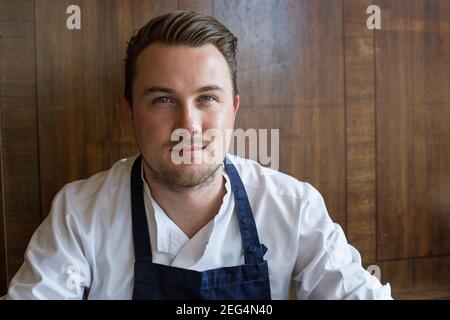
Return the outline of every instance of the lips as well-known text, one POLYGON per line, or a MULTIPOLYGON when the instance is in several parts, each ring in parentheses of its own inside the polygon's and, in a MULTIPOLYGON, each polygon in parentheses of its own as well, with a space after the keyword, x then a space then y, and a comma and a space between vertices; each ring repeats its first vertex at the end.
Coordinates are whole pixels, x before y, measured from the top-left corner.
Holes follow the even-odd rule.
POLYGON ((205 149, 206 148, 206 144, 205 146, 177 146, 173 148, 170 149, 170 152, 175 151, 173 152, 177 152, 181 155, 183 155, 184 152, 188 153, 192 153, 199 152, 205 149))
POLYGON ((172 150, 177 151, 185 150, 188 151, 201 150, 205 148, 207 146, 177 146, 175 147, 170 149, 172 152, 172 150))

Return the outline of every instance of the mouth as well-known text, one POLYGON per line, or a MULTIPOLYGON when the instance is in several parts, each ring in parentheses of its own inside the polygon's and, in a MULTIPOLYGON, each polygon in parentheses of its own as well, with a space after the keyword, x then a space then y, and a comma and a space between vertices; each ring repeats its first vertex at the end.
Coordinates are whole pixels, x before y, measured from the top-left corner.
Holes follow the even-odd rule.
POLYGON ((184 153, 189 154, 194 154, 200 152, 202 152, 207 146, 208 145, 202 146, 193 146, 187 145, 189 146, 177 146, 169 149, 169 152, 173 152, 177 153, 181 156, 183 156, 184 153))

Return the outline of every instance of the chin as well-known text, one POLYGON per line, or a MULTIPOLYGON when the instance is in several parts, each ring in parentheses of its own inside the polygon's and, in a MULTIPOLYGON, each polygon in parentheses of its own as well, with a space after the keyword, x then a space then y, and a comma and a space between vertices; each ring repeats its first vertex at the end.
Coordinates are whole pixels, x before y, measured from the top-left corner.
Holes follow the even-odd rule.
POLYGON ((176 187, 182 187, 186 188, 191 187, 195 187, 200 185, 207 181, 217 169, 217 166, 205 165, 191 165, 190 164, 177 166, 176 170, 171 170, 170 172, 166 172, 165 177, 166 183, 170 184, 176 187))
POLYGON ((167 167, 170 171, 175 172, 177 172, 185 174, 201 174, 208 171, 213 167, 216 165, 212 165, 203 163, 198 164, 194 163, 190 164, 181 164, 177 165, 177 164, 170 163, 167 167))

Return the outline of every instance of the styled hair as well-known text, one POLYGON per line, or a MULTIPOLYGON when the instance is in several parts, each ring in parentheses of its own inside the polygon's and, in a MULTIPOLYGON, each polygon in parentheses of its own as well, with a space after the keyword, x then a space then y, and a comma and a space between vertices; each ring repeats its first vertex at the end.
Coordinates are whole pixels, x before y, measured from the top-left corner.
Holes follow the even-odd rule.
POLYGON ((200 14, 193 11, 174 11, 174 12, 158 16, 151 20, 134 34, 128 43, 125 62, 125 99, 132 105, 132 87, 135 74, 135 67, 136 61, 141 52, 153 43, 159 43, 167 45, 184 45, 192 47, 199 47, 208 44, 214 45, 221 53, 228 64, 231 76, 233 89, 233 96, 238 95, 237 84, 237 77, 236 73, 237 69, 236 54, 238 39, 222 24, 214 18, 210 16, 200 14))

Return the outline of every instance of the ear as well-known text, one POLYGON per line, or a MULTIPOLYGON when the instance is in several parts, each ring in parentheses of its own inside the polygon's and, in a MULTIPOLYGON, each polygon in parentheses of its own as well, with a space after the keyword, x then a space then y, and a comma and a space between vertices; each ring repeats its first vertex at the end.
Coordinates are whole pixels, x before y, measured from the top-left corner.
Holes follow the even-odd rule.
POLYGON ((233 110, 234 114, 233 115, 234 119, 235 119, 237 112, 239 108, 240 102, 240 97, 239 95, 235 95, 233 105, 233 110))
POLYGON ((121 106, 122 108, 125 112, 127 116, 127 119, 134 131, 134 121, 132 105, 123 97, 121 99, 121 106))

